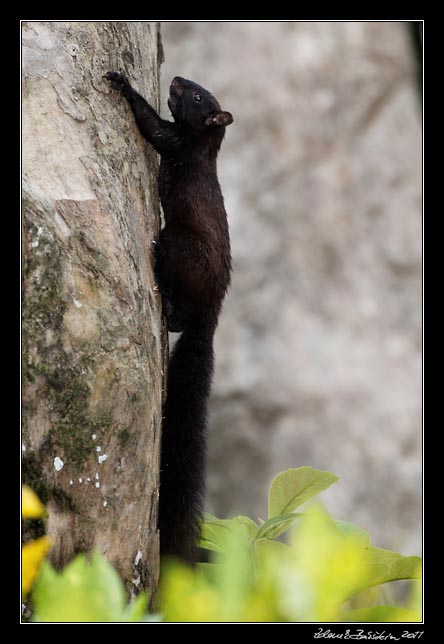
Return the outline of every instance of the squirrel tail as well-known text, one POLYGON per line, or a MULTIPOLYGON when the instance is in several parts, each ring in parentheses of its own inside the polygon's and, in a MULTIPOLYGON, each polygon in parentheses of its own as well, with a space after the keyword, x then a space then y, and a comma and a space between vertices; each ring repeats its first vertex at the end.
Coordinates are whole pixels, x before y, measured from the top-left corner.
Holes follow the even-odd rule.
POLYGON ((184 329, 172 352, 168 367, 167 396, 164 406, 161 452, 159 515, 160 545, 161 555, 171 555, 192 563, 196 561, 205 486, 206 437, 207 431, 207 405, 213 376, 214 364, 213 338, 216 324, 214 320, 204 320, 184 329))

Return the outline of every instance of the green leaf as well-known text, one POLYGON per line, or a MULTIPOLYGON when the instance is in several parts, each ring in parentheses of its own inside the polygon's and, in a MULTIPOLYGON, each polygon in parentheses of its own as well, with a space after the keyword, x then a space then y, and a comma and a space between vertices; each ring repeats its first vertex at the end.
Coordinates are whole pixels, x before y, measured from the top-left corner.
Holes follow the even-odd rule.
POLYGON ((216 552, 223 552, 222 544, 220 545, 221 540, 220 535, 220 530, 218 526, 213 526, 210 524, 203 524, 202 526, 200 544, 199 544, 202 548, 216 552))
POLYGON ((200 547, 217 552, 224 552, 225 548, 226 538, 228 533, 234 533, 242 535, 247 535, 254 539, 259 527, 250 519, 241 515, 232 519, 219 519, 205 512, 203 524, 202 525, 200 547))
POLYGON ((421 578, 422 572, 422 561, 420 557, 412 556, 407 557, 395 552, 372 546, 365 549, 365 557, 370 573, 367 583, 360 588, 368 587, 385 583, 392 581, 410 579, 417 579, 421 578))
POLYGON ((264 538, 263 539, 259 539, 254 542, 254 550, 259 561, 263 566, 268 561, 274 558, 290 558, 293 550, 287 545, 278 541, 275 541, 264 538))
POLYGON ((200 547, 217 552, 224 552, 224 538, 226 533, 232 530, 232 526, 229 520, 218 520, 202 523, 200 547))
POLYGON ((249 537, 253 539, 253 540, 257 538, 256 536, 260 527, 250 518, 242 515, 238 515, 231 520, 241 525, 244 527, 249 537))
POLYGON ((216 558, 215 575, 215 582, 220 595, 219 606, 220 621, 242 621, 242 610, 249 594, 253 576, 254 564, 250 539, 242 525, 242 530, 229 530, 225 532, 222 545, 225 556, 216 558), (222 565, 217 566, 218 558, 222 565))
POLYGON ((422 585, 421 581, 413 580, 410 584, 411 588, 410 595, 407 606, 412 610, 416 611, 418 614, 422 614, 422 585))
POLYGON ((215 568, 224 565, 221 563, 216 563, 213 559, 209 562, 199 562, 195 565, 195 569, 200 573, 206 578, 211 581, 214 581, 215 568))
POLYGON ((340 479, 337 476, 327 471, 322 471, 307 466, 303 466, 298 468, 286 470, 277 475, 273 480, 270 486, 269 492, 268 511, 268 519, 278 515, 287 514, 292 512, 298 507, 315 495, 324 490, 340 479))
POLYGON ((406 622, 418 622, 422 621, 421 615, 417 611, 395 606, 382 605, 380 606, 374 606, 366 608, 356 609, 348 611, 341 619, 342 622, 406 622))
POLYGON ((145 609, 146 597, 139 598, 132 607, 127 608, 126 595, 122 582, 118 574, 102 555, 94 554, 90 561, 83 555, 79 555, 63 569, 62 573, 56 573, 48 562, 44 562, 32 596, 35 607, 33 622, 100 622, 133 621, 135 617, 141 614, 142 603, 145 609))
POLYGON ((349 599, 357 587, 364 585, 368 578, 368 566, 365 559, 366 551, 362 543, 362 538, 358 537, 352 532, 344 533, 321 508, 315 506, 307 511, 301 519, 296 530, 291 534, 290 543, 294 552, 295 564, 292 568, 288 566, 282 569, 281 574, 282 579, 281 586, 286 614, 297 621, 337 621, 342 604, 349 599))
POLYGON ((199 568, 193 569, 178 560, 171 559, 164 561, 157 598, 159 610, 163 621, 168 622, 212 622, 219 621, 220 609, 220 595, 214 581, 209 579, 199 568))
POLYGON ((124 612, 122 621, 129 622, 136 622, 145 621, 144 617, 146 616, 148 597, 147 593, 142 592, 134 599, 132 603, 128 605, 124 612))
POLYGON ((354 524, 349 522, 335 519, 331 519, 334 523, 344 535, 349 536, 353 535, 356 539, 360 540, 365 547, 370 546, 371 542, 371 538, 369 534, 364 530, 360 528, 354 524))
POLYGON ((202 515, 204 523, 205 522, 219 521, 219 518, 212 514, 207 512, 203 512, 202 515))
POLYGON ((257 532, 256 539, 257 540, 265 538, 269 539, 273 539, 283 533, 291 527, 295 520, 302 516, 300 513, 291 513, 289 514, 277 515, 268 520, 261 526, 257 532))

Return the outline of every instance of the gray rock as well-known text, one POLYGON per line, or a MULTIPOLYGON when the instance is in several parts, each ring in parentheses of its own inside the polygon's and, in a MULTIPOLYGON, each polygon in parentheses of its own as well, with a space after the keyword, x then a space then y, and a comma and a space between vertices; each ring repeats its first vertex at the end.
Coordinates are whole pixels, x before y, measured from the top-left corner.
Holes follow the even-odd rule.
POLYGON ((233 285, 225 304, 216 339, 216 377, 212 399, 209 453, 208 509, 220 515, 239 512, 265 517, 267 488, 272 477, 284 468, 308 465, 335 472, 342 481, 321 496, 331 513, 369 530, 376 544, 411 554, 421 554, 421 122, 414 64, 404 23, 306 23, 161 23, 166 61, 162 67, 163 99, 165 107, 168 85, 174 74, 190 78, 215 92, 223 108, 233 112, 234 124, 228 128, 218 165, 231 229, 234 263, 233 285))

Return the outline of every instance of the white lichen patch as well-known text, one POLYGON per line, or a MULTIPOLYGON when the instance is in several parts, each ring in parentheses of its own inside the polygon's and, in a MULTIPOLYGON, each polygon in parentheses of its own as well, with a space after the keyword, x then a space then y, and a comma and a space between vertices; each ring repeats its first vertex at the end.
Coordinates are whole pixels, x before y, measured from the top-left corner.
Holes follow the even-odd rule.
POLYGON ((132 582, 136 587, 139 586, 140 582, 140 576, 138 576, 138 577, 132 580, 132 582))
POLYGON ((73 297, 73 302, 76 308, 81 308, 83 306, 81 302, 74 298, 73 297))
POLYGON ((83 342, 94 342, 100 337, 100 328, 97 310, 88 301, 89 306, 78 307, 74 302, 65 312, 63 320, 64 326, 69 336, 75 340, 80 340, 83 342))
POLYGON ((84 479, 80 478, 78 479, 80 484, 81 482, 82 484, 82 480, 84 479))
POLYGON ((97 436, 96 434, 92 434, 91 438, 95 441, 97 437, 97 436))
POLYGON ((97 452, 100 452, 102 448, 100 447, 102 446, 97 446, 96 449, 97 452))
POLYGON ((95 485, 96 488, 100 488, 100 482, 96 482, 95 485))
POLYGON ((56 340, 56 337, 54 332, 52 329, 48 328, 45 332, 45 343, 48 347, 54 344, 56 340))
POLYGON ((54 212, 53 218, 59 230, 64 237, 67 238, 71 235, 71 231, 70 229, 62 217, 56 212, 54 212))
POLYGON ((117 348, 124 350, 129 349, 130 345, 130 341, 128 337, 118 337, 116 341, 116 344, 117 348))
POLYGON ((107 502, 105 499, 103 502, 103 507, 106 507, 107 506, 107 502))
MULTIPOLYGON (((67 105, 67 101, 47 78, 44 82, 33 82, 33 88, 23 96, 22 133, 27 145, 23 146, 22 164, 30 184, 40 186, 48 202, 52 203, 62 200, 72 200, 81 203, 85 200, 97 199, 97 195, 93 192, 87 168, 81 162, 90 143, 89 135, 80 128, 78 122, 73 118, 63 118, 63 132, 61 124, 63 112, 74 113, 77 118, 82 118, 74 103, 67 105), (45 153, 41 154, 43 141, 45 153), (62 135, 64 144, 59 144, 62 135), (50 172, 54 167, 56 171, 50 172)), ((59 48, 61 43, 42 44, 39 39, 39 54, 51 57, 59 48)), ((50 63, 59 66, 61 59, 56 63, 50 63)))
POLYGON ((86 480, 86 481, 90 482, 91 480, 89 476, 86 480))
POLYGON ((55 471, 59 471, 63 468, 64 464, 64 463, 61 458, 57 456, 57 457, 54 458, 54 468, 57 470, 55 471))
POLYGON ((97 479, 99 479, 99 474, 100 473, 96 472, 95 477, 97 479))
POLYGON ((105 461, 107 460, 107 454, 104 454, 100 456, 99 455, 98 460, 99 464, 100 464, 105 461))
POLYGON ((134 561, 134 565, 137 566, 142 557, 142 552, 139 550, 138 550, 134 561))
POLYGON ((73 480, 70 480, 69 484, 72 485, 73 485, 73 480))

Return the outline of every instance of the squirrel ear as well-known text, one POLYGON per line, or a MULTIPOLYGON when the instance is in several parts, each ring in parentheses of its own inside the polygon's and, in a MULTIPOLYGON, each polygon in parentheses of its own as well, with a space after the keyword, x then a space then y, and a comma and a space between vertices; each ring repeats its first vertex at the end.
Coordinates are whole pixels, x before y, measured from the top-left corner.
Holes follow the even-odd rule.
POLYGON ((208 126, 225 126, 230 124, 234 121, 231 113, 224 111, 214 113, 206 119, 205 124, 208 126))

